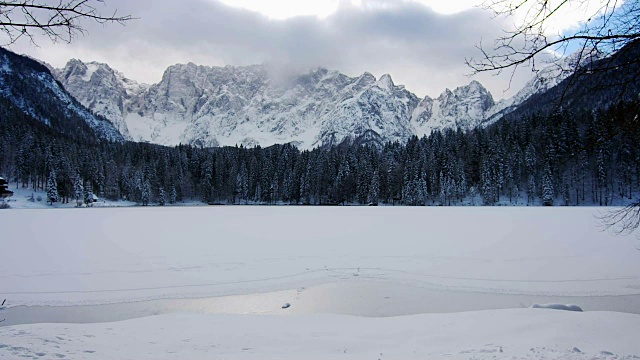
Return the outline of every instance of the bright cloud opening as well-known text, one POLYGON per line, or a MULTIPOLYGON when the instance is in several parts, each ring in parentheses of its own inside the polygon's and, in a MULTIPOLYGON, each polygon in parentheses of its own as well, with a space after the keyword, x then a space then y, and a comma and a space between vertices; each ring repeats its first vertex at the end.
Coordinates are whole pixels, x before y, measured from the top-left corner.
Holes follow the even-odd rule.
POLYGON ((234 7, 246 9, 260 13, 272 19, 281 20, 298 16, 309 16, 326 17, 336 12, 340 4, 340 0, 307 0, 303 1, 297 0, 272 0, 268 1, 262 0, 219 0, 227 5, 234 7))
POLYGON ((272 19, 276 19, 281 20, 298 16, 315 16, 321 18, 326 17, 334 13, 342 6, 370 7, 387 6, 411 1, 421 3, 429 7, 438 13, 445 14, 453 14, 467 10, 480 5, 483 0, 460 0, 452 1, 430 0, 307 0, 303 1, 295 0, 220 0, 224 3, 230 6, 246 9, 260 13, 272 19))

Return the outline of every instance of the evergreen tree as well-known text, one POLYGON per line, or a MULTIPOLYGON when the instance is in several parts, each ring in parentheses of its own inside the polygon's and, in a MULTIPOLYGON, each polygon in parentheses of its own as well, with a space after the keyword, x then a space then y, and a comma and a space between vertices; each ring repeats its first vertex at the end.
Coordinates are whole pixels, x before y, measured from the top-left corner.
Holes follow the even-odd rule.
POLYGON ((412 178, 410 169, 406 168, 404 172, 401 195, 402 197, 402 202, 406 205, 410 205, 412 206, 416 204, 416 199, 415 182, 412 178))
POLYGON ((169 202, 171 204, 175 204, 177 201, 177 191, 174 185, 172 185, 170 193, 169 202))
POLYGON ((93 188, 91 182, 87 182, 85 187, 84 188, 84 200, 86 205, 91 207, 94 201, 94 195, 93 188))
POLYGON ((417 204, 420 205, 426 205, 428 195, 427 186, 424 173, 422 177, 421 175, 417 181, 417 186, 416 184, 417 190, 416 189, 417 194, 417 204))
POLYGON ((300 181, 300 197, 301 201, 305 204, 311 204, 311 193, 312 189, 311 182, 312 171, 310 159, 306 164, 304 172, 300 181))
POLYGON ((160 206, 164 206, 166 204, 165 195, 165 191, 163 187, 160 187, 158 191, 158 203, 160 206))
POLYGON ((76 202, 76 206, 78 207, 82 206, 84 197, 84 189, 82 180, 79 174, 77 174, 74 181, 74 197, 76 202))
POLYGON ((59 197, 57 183, 56 175, 55 171, 51 171, 49 175, 47 182, 46 189, 48 202, 52 205, 54 203, 59 201, 59 197))
POLYGON ((535 197, 536 193, 536 186, 535 177, 532 173, 529 177, 528 185, 527 190, 527 204, 531 204, 533 201, 535 197))
POLYGON ((526 149, 525 158, 525 170, 528 175, 527 192, 527 204, 531 204, 534 199, 536 195, 536 172, 538 160, 536 151, 532 143, 529 143, 526 149))
POLYGON ((542 197, 543 205, 548 206, 553 206, 554 202, 555 193, 553 183, 553 177, 550 166, 547 162, 545 165, 544 173, 542 181, 542 197))
POLYGON ((374 172, 372 176, 371 181, 367 198, 367 202, 370 204, 375 204, 377 205, 379 201, 379 191, 380 179, 378 171, 374 171, 374 172))
POLYGON ((496 170, 493 164, 490 159, 486 158, 482 163, 481 174, 481 189, 485 204, 490 205, 494 205, 498 200, 499 191, 498 188, 498 180, 495 175, 496 174, 496 170))
POLYGON ((151 186, 149 181, 148 179, 143 182, 141 198, 142 204, 144 206, 148 206, 149 203, 151 198, 151 186))

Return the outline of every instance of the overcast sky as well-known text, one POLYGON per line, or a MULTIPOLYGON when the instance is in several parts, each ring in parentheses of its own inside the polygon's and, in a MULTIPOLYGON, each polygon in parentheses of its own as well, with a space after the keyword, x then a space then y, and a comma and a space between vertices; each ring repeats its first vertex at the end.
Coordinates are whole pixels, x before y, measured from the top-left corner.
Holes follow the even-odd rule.
POLYGON ((514 94, 531 75, 530 71, 523 71, 515 77, 509 90, 509 75, 496 76, 484 74, 469 79, 470 69, 465 66, 465 58, 480 55, 475 47, 483 38, 486 43, 496 38, 509 24, 505 19, 494 18, 490 12, 475 7, 477 0, 188 0, 106 0, 105 12, 117 8, 119 14, 130 14, 138 18, 124 26, 114 24, 105 26, 84 22, 88 33, 75 39, 71 45, 50 43, 45 39, 37 40, 39 48, 23 41, 10 48, 48 62, 55 67, 62 67, 70 58, 107 63, 130 78, 147 83, 157 83, 168 65, 191 62, 202 65, 243 65, 269 63, 295 71, 303 71, 320 66, 339 71, 351 76, 357 76, 368 70, 377 77, 389 72, 396 84, 403 84, 417 95, 437 97, 444 89, 464 85, 475 79, 484 84, 497 99, 514 94))

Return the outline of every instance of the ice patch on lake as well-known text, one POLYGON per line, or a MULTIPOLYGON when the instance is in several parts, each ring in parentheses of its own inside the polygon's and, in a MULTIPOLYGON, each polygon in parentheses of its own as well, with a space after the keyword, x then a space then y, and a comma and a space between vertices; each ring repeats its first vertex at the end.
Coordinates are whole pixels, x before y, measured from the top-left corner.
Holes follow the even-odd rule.
POLYGON ((534 304, 530 307, 536 309, 548 309, 561 310, 568 311, 583 312, 582 308, 576 305, 566 304, 556 304, 552 303, 550 304, 534 304))

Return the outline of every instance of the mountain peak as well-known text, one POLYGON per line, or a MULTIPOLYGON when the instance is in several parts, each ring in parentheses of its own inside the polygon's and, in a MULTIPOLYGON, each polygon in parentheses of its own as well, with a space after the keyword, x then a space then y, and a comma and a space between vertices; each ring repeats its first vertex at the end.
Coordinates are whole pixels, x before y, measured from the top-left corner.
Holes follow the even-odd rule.
POLYGON ((467 85, 470 87, 476 89, 486 90, 486 88, 478 81, 474 79, 467 85))
POLYGON ((88 70, 86 64, 80 60, 75 58, 70 60, 69 60, 62 71, 64 74, 65 79, 73 74, 79 74, 80 76, 84 76, 88 70))
POLYGON ((390 75, 388 74, 383 74, 377 82, 377 85, 381 88, 388 91, 392 90, 395 85, 390 75))
POLYGON ((377 80, 375 76, 371 73, 369 72, 365 72, 359 77, 362 78, 369 78, 374 80, 375 81, 377 80))
POLYGON ((66 66, 80 65, 80 64, 84 65, 84 62, 81 60, 76 58, 72 58, 67 62, 66 66))
POLYGON ((358 78, 357 83, 358 85, 363 86, 369 86, 373 84, 377 81, 376 77, 372 74, 368 72, 365 72, 358 78))
POLYGON ((387 74, 383 74, 378 81, 378 84, 386 89, 391 89, 396 85, 393 83, 393 79, 391 79, 391 75, 387 74))
POLYGON ((453 92, 448 88, 444 88, 446 89, 439 95, 437 99, 440 101, 446 100, 448 98, 454 96, 453 92))

